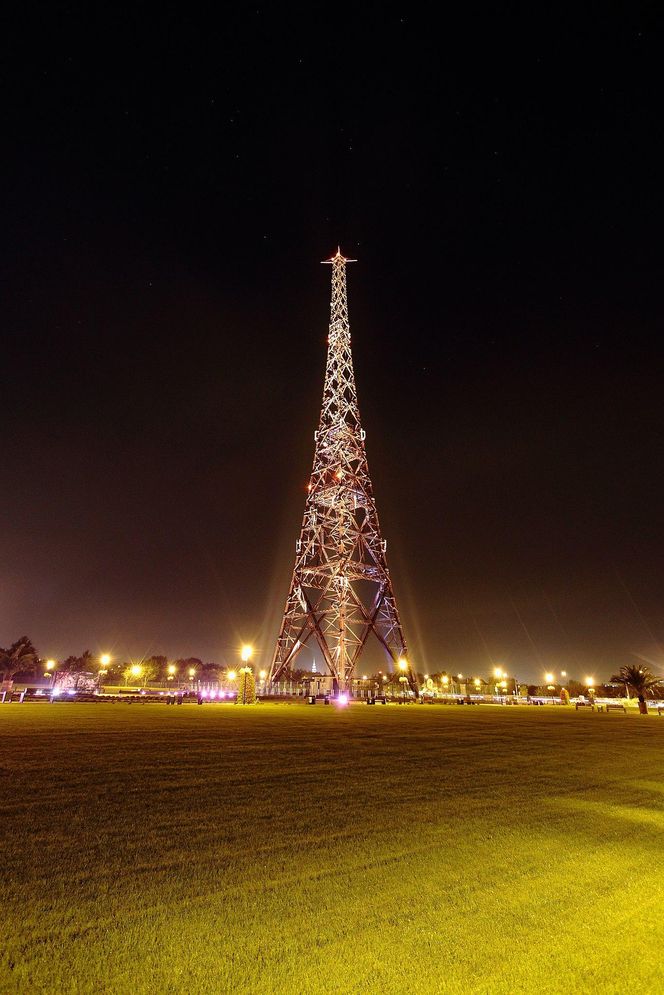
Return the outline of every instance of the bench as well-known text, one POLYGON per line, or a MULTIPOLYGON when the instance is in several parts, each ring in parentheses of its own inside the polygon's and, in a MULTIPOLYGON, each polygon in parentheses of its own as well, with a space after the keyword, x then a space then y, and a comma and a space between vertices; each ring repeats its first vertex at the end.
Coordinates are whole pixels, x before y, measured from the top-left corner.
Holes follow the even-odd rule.
MULTIPOLYGON (((625 704, 618 702, 612 702, 610 703, 605 703, 604 707, 607 713, 611 710, 621 710, 624 714, 628 713, 625 704)), ((598 709, 602 706, 598 706, 598 709)))
POLYGON ((590 701, 577 701, 575 704, 575 709, 577 710, 581 707, 589 707, 594 710, 595 706, 594 702, 590 701))

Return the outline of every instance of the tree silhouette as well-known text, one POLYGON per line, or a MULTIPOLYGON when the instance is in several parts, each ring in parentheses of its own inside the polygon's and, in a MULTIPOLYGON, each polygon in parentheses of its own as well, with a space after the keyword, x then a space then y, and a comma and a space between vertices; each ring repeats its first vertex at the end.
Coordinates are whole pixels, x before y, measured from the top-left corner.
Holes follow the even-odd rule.
POLYGON ((26 635, 17 640, 7 649, 0 648, 0 668, 5 680, 11 680, 15 674, 34 668, 39 658, 36 650, 31 641, 26 635))
POLYGON ((621 668, 618 674, 612 677, 612 682, 622 683, 627 688, 631 689, 638 699, 641 713, 645 713, 647 709, 645 702, 646 697, 653 697, 656 691, 661 691, 664 687, 664 679, 655 675, 645 666, 628 665, 621 668))

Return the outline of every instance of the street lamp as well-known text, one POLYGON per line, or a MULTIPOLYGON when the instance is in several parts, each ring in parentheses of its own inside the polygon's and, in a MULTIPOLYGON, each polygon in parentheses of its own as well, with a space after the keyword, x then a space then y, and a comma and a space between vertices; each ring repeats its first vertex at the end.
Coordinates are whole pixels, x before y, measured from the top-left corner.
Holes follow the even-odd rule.
POLYGON ((170 681, 174 680, 177 670, 175 664, 170 664, 167 668, 167 679, 170 681))
POLYGON ((130 669, 130 673, 132 677, 137 678, 141 677, 143 670, 142 666, 139 664, 133 664, 130 669))
POLYGON ((99 692, 101 690, 102 678, 104 676, 108 673, 108 668, 111 662, 111 656, 107 653, 101 654, 99 659, 100 667, 97 679, 97 688, 99 692))
POLYGON ((241 659, 246 665, 252 657, 254 652, 253 646, 246 644, 242 646, 241 653, 241 659))
POLYGON ((50 677, 52 683, 55 676, 56 661, 52 659, 47 660, 45 665, 46 669, 44 676, 46 677, 50 677))

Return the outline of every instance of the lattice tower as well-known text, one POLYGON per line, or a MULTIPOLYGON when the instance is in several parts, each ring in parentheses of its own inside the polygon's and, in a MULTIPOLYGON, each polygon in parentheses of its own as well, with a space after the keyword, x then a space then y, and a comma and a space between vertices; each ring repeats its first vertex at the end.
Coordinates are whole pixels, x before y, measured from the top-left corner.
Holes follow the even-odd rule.
POLYGON ((395 670, 399 665, 415 694, 419 693, 416 675, 410 663, 386 559, 386 541, 382 538, 365 450, 365 432, 361 425, 352 359, 346 288, 346 263, 351 262, 338 251, 332 259, 332 287, 327 359, 321 416, 315 438, 315 453, 291 584, 270 671, 270 680, 275 681, 293 665, 298 653, 311 640, 316 642, 339 689, 347 689, 368 638, 373 634, 382 646, 395 670))

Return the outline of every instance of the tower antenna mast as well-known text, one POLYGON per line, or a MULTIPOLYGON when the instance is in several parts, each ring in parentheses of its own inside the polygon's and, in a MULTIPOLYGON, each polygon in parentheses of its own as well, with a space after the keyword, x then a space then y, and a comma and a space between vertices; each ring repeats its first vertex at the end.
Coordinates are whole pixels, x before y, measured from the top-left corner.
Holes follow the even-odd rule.
POLYGON ((296 543, 294 570, 268 679, 274 682, 292 666, 301 649, 311 640, 318 645, 338 691, 349 687, 358 662, 370 635, 377 638, 393 667, 400 667, 415 694, 419 694, 418 680, 407 654, 407 649, 386 559, 386 541, 382 538, 365 449, 366 434, 361 425, 352 358, 346 286, 346 264, 355 261, 344 257, 339 249, 326 263, 332 266, 332 280, 328 348, 322 406, 318 429, 314 434, 315 452, 300 535, 296 543))

